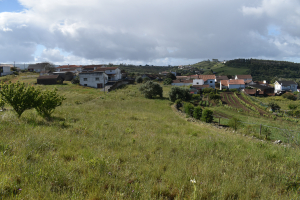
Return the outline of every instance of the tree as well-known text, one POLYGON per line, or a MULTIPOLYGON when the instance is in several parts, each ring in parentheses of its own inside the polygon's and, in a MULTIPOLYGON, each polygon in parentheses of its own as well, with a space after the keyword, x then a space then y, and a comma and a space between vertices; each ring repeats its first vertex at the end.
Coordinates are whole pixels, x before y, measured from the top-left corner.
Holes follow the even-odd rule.
POLYGON ((26 86, 24 85, 26 84, 17 82, 18 83, 3 84, 2 82, 1 86, 0 95, 1 93, 3 99, 10 105, 11 105, 19 117, 21 116, 24 111, 33 108, 36 104, 36 98, 40 95, 40 91, 35 89, 33 86, 26 86))
POLYGON ((141 85, 139 89, 140 92, 141 90, 141 93, 145 95, 145 97, 150 99, 158 95, 161 97, 162 97, 163 90, 161 86, 159 86, 161 85, 152 81, 147 81, 147 82, 141 85))
POLYGON ((143 78, 141 76, 137 76, 135 80, 137 83, 142 83, 143 82, 143 78))
POLYGON ((185 104, 184 102, 184 111, 187 115, 192 116, 193 115, 194 105, 190 103, 186 102, 185 104))
POLYGON ((145 77, 144 79, 143 77, 143 83, 147 83, 145 82, 150 81, 150 78, 149 77, 145 77))
POLYGON ((293 110, 297 109, 298 105, 293 104, 289 104, 288 107, 289 109, 293 110))
POLYGON ((228 79, 232 79, 232 75, 227 75, 228 79))
POLYGON ((173 80, 176 80, 176 76, 172 73, 168 73, 166 76, 166 78, 169 78, 173 80))
POLYGON ((80 83, 80 79, 79 76, 76 76, 76 77, 72 79, 71 83, 74 84, 79 84, 80 83))
POLYGON ((40 63, 44 65, 44 69, 51 72, 55 72, 56 70, 56 68, 54 64, 49 62, 42 62, 44 63, 40 63))
POLYGON ((201 120, 207 123, 211 123, 213 120, 213 111, 209 110, 210 109, 205 109, 202 113, 202 115, 201 120))
POLYGON ((63 100, 67 99, 66 98, 62 96, 61 96, 57 93, 57 89, 55 89, 51 91, 47 90, 43 92, 40 92, 40 95, 36 98, 35 103, 35 108, 39 115, 40 115, 45 118, 49 119, 55 108, 61 105, 63 100))
POLYGON ((164 85, 168 85, 172 84, 173 80, 171 78, 168 78, 164 79, 163 83, 164 85))
POLYGON ((230 119, 228 123, 228 126, 232 128, 236 131, 238 127, 239 125, 240 127, 241 123, 238 119, 239 118, 234 117, 230 119))
POLYGON ((278 112, 281 108, 278 104, 274 102, 270 102, 268 105, 272 110, 273 111, 278 110, 278 112))
POLYGON ((191 95, 189 89, 182 88, 178 87, 172 87, 169 93, 169 100, 173 102, 174 102, 178 99, 180 99, 184 101, 188 101, 191 100, 191 95))
POLYGON ((203 93, 209 93, 214 92, 214 89, 212 88, 204 88, 203 91, 203 93))
POLYGON ((202 114, 202 108, 199 106, 198 106, 194 108, 193 116, 194 118, 199 120, 201 118, 202 114))

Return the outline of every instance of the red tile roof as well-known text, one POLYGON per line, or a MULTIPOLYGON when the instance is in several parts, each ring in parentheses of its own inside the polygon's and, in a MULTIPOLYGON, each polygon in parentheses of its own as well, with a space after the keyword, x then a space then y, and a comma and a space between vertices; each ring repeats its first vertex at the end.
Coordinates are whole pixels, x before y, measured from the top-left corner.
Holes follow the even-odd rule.
POLYGON ((62 69, 67 68, 79 68, 83 66, 80 65, 63 65, 56 68, 62 69))
POLYGON ((101 68, 96 68, 95 71, 100 71, 113 70, 118 69, 118 67, 99 67, 101 68))
POLYGON ((220 83, 222 86, 228 86, 228 80, 221 80, 220 83))
POLYGON ((230 85, 234 85, 232 84, 239 85, 244 85, 245 84, 244 80, 239 79, 235 80, 236 79, 230 79, 228 83, 230 85))
POLYGON ((189 75, 191 76, 187 76, 193 79, 203 79, 204 82, 210 79, 215 80, 216 78, 216 76, 214 75, 189 75))
POLYGON ((250 75, 236 75, 238 79, 252 79, 252 76, 250 75))
POLYGON ((245 93, 255 95, 256 93, 256 89, 244 89, 245 93))

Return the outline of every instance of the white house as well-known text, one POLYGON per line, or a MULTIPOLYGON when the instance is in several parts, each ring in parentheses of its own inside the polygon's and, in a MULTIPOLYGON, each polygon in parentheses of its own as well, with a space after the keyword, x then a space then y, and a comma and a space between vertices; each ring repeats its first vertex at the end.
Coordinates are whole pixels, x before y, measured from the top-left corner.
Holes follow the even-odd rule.
POLYGON ((236 75, 235 78, 235 80, 243 79, 245 81, 243 82, 252 81, 252 76, 250 75, 236 75))
POLYGON ((201 79, 203 80, 203 84, 201 85, 209 85, 210 88, 214 88, 215 90, 215 82, 216 76, 214 75, 191 75, 190 78, 193 79, 201 79))
POLYGON ((85 72, 79 73, 80 85, 85 86, 96 88, 103 88, 108 81, 108 75, 103 72, 99 72, 101 71, 97 72, 85 72))
POLYGON ((28 71, 33 72, 40 72, 44 70, 45 70, 45 68, 47 64, 48 63, 38 63, 36 64, 30 64, 28 67, 28 71))
POLYGON ((204 85, 204 83, 203 79, 193 79, 193 85, 204 85))
POLYGON ((220 85, 220 90, 225 89, 236 89, 240 90, 241 89, 245 89, 245 84, 244 80, 237 80, 232 79, 228 80, 221 80, 220 85))
POLYGON ((97 68, 93 71, 98 72, 105 72, 107 74, 109 82, 110 81, 116 81, 122 79, 122 75, 121 70, 117 67, 99 67, 101 68, 97 68))
POLYGON ((297 91, 297 86, 298 86, 296 82, 292 81, 277 81, 274 83, 275 87, 275 93, 283 91, 290 91, 294 92, 297 91))
POLYGON ((10 69, 12 68, 9 66, 4 66, 0 65, 0 76, 3 76, 12 74, 12 71, 10 69))

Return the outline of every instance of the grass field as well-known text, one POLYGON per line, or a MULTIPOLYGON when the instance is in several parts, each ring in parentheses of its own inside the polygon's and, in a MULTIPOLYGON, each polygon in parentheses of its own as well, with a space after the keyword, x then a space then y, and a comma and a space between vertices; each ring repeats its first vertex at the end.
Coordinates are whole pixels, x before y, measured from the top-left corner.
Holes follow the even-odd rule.
MULTIPOLYGON (((299 171, 300 155, 298 149, 274 145, 269 142, 263 142, 226 131, 217 129, 207 124, 188 122, 186 118, 180 116, 172 109, 170 101, 166 98, 170 86, 164 87, 164 99, 146 99, 138 92, 138 85, 130 85, 124 88, 105 94, 98 90, 67 83, 63 85, 51 86, 37 86, 47 90, 57 86, 59 93, 67 98, 61 107, 56 108, 51 121, 47 121, 37 115, 35 110, 25 111, 20 119, 8 106, 8 111, 0 112, 0 132, 1 136, 0 149, 0 196, 4 199, 185 199, 297 199, 299 195, 299 171), (197 182, 191 183, 192 178, 197 182)), ((37 79, 28 77, 25 82, 33 84, 37 79)), ((20 77, 12 77, 12 81, 25 79, 20 77)))

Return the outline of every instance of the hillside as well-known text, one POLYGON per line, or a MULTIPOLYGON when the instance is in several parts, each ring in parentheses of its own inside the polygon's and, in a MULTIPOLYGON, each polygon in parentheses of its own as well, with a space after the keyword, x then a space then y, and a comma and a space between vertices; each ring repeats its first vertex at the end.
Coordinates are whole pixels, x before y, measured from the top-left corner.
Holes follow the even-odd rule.
MULTIPOLYGON (((164 99, 145 99, 138 91, 139 85, 131 85, 107 94, 95 89, 73 85, 68 82, 64 85, 50 86, 36 86, 45 89, 56 87, 61 95, 65 95, 66 99, 62 106, 57 108, 51 121, 47 121, 38 116, 34 110, 26 111, 19 120, 11 109, 0 113, 0 132, 1 136, 0 149, 1 168, 0 181, 0 197, 10 199, 194 199, 294 199, 298 198, 300 163, 299 150, 257 140, 224 130, 215 128, 208 124, 190 122, 172 109, 170 101, 166 98, 171 87, 164 86, 164 99), (194 179, 195 183, 190 182, 194 179)), ((33 84, 37 79, 26 76, 11 77, 13 81, 17 80, 33 84)))

